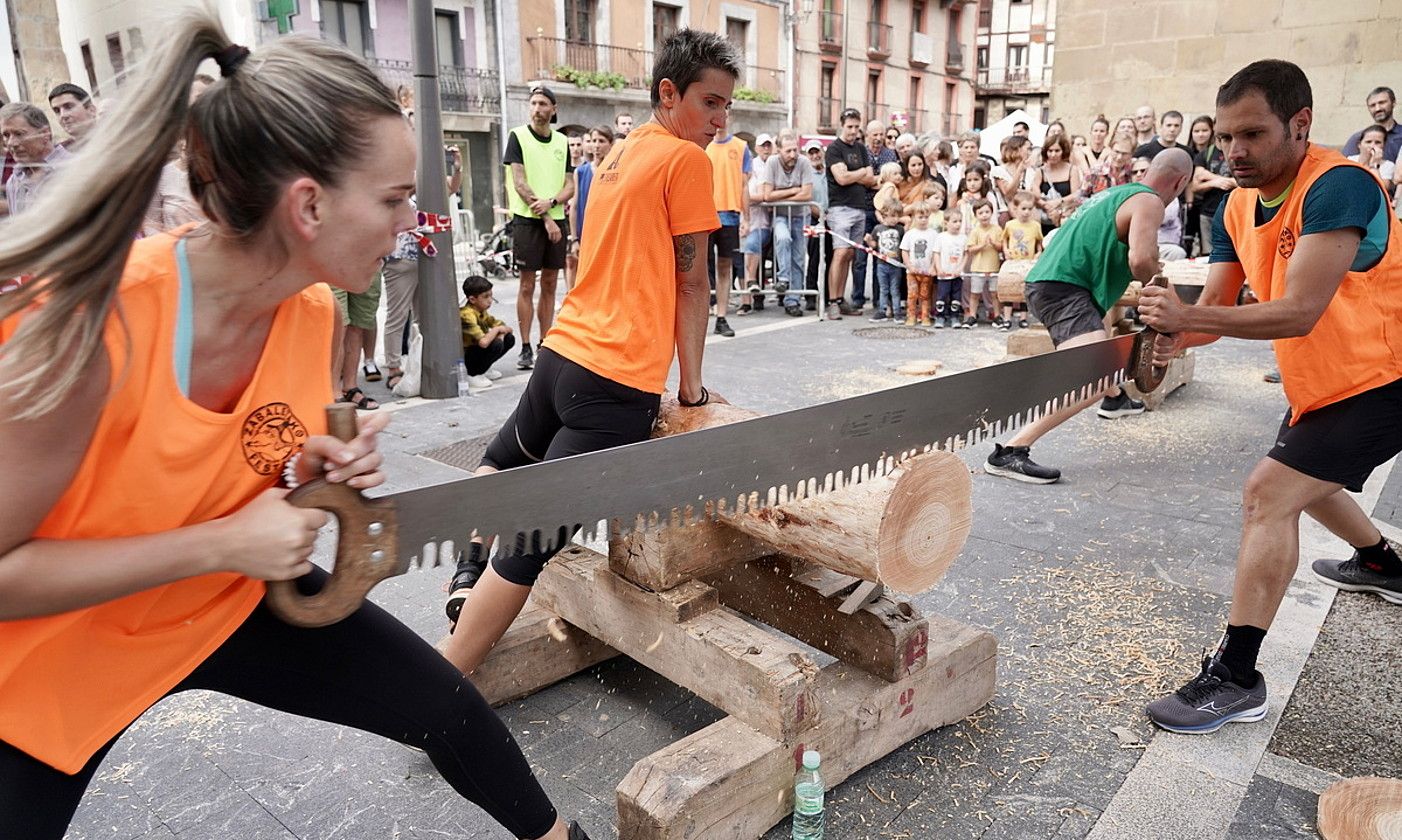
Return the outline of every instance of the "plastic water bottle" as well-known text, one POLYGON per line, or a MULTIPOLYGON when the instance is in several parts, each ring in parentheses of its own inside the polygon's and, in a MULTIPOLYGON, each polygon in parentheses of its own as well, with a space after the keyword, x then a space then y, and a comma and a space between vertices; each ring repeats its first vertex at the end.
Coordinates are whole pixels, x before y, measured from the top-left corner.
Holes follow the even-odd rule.
POLYGON ((458 360, 456 364, 456 373, 458 393, 458 397, 465 397, 470 396, 468 380, 468 374, 463 360, 458 360))
POLYGON ((815 750, 808 750, 803 753, 802 766, 795 778, 795 803, 792 836, 793 840, 822 840, 824 827, 824 785, 820 773, 820 753, 815 750))

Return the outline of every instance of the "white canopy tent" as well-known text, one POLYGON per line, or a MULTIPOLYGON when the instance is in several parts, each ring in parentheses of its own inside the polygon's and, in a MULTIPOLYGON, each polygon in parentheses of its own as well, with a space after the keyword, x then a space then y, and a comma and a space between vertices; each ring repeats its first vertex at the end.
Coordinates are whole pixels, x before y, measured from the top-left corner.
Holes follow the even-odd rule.
POLYGON ((1033 146, 1040 147, 1043 143, 1047 130, 1047 125, 1031 117, 1020 108, 1010 113, 1002 119, 982 130, 980 134, 980 153, 998 159, 1001 141, 1013 133, 1013 126, 1018 122, 1026 122, 1029 126, 1029 137, 1033 146))

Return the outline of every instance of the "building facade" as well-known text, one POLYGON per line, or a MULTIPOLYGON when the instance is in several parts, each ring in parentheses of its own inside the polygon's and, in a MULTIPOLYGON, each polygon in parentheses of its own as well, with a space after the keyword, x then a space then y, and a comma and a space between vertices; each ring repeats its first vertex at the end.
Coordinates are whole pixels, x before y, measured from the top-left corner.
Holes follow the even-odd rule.
POLYGON ((1046 123, 1050 118, 1051 82, 1057 0, 979 0, 975 52, 975 65, 977 76, 977 102, 974 113, 974 125, 981 128, 995 122, 1017 109, 1022 109, 1031 116, 1046 123))
POLYGON ((972 49, 975 25, 973 10, 967 0, 800 0, 793 24, 795 95, 795 124, 804 130, 830 134, 836 132, 839 113, 850 106, 861 110, 863 117, 901 126, 917 134, 951 136, 971 127, 974 104, 972 49))
MULTIPOLYGON (((445 141, 463 148, 465 166, 463 195, 498 194, 502 188, 499 169, 501 88, 496 0, 434 0, 434 18, 445 141)), ((283 31, 339 41, 368 60, 392 88, 413 87, 408 0, 281 0, 262 4, 243 0, 218 0, 217 8, 226 30, 234 42, 255 46, 280 37, 283 31), (259 16, 271 6, 273 14, 259 16)), ((96 92, 104 102, 120 98, 122 87, 139 73, 142 61, 169 18, 171 5, 155 9, 145 0, 57 0, 59 26, 69 79, 96 92)), ((489 229, 493 222, 491 202, 468 202, 476 227, 489 229)), ((191 5, 201 0, 176 0, 175 5, 191 5)), ((208 72, 217 72, 210 61, 208 72)))
POLYGON ((1148 0, 1130 5, 1108 0, 1059 0, 1057 18, 1056 87, 1052 97, 1052 110, 1074 133, 1084 133, 1097 113, 1103 113, 1112 121, 1144 104, 1181 111, 1190 122, 1196 114, 1213 114, 1215 91, 1232 73, 1256 59, 1275 58, 1293 61, 1303 67, 1313 87, 1314 140, 1327 144, 1342 144, 1350 134, 1371 122, 1363 102, 1374 86, 1397 86, 1402 78, 1402 56, 1398 33, 1402 31, 1402 2, 1340 2, 1336 0, 1254 0, 1248 3, 1229 3, 1224 0, 1148 0))
POLYGON ((505 120, 508 127, 526 122, 530 87, 542 81, 557 95, 561 130, 580 131, 599 124, 613 125, 616 114, 630 113, 637 125, 649 119, 651 74, 656 49, 670 35, 685 26, 722 33, 740 48, 745 66, 732 109, 731 130, 751 134, 775 131, 784 124, 789 105, 787 44, 782 24, 787 3, 776 0, 524 0, 503 5, 503 30, 507 39, 505 120))
POLYGON ((59 36, 58 9, 54 0, 5 0, 5 14, 0 17, 0 35, 5 46, 4 55, 0 57, 0 102, 17 101, 46 101, 47 93, 54 85, 68 80, 67 63, 59 36))

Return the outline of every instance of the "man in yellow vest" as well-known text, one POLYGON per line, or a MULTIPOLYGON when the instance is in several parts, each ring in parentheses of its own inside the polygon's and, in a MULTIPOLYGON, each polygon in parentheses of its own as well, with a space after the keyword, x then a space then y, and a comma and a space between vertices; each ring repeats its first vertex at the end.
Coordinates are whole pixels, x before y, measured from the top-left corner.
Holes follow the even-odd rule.
POLYGON ((534 349, 531 342, 532 322, 538 311, 541 339, 548 333, 553 321, 558 274, 565 266, 567 243, 566 203, 573 197, 574 187, 567 138, 550 127, 556 120, 556 97, 548 87, 540 85, 532 88, 529 100, 530 122, 509 132, 504 160, 508 198, 513 224, 513 255, 521 276, 516 306, 522 345, 517 367, 526 371, 534 367, 534 349), (538 275, 541 298, 537 309, 533 301, 538 275))
POLYGON ((1205 734, 1227 723, 1261 720, 1268 713, 1265 680, 1255 666, 1260 646, 1299 565, 1299 516, 1306 513, 1356 549, 1348 560, 1318 559, 1311 565, 1316 578, 1341 590, 1373 592, 1402 605, 1402 561, 1365 512, 1345 491, 1360 492, 1372 471, 1402 451, 1402 228, 1393 216, 1385 189, 1372 173, 1333 150, 1310 143, 1312 93, 1305 73, 1289 61, 1265 60, 1246 66, 1218 89, 1216 136, 1239 186, 1224 199, 1214 218, 1210 276, 1197 306, 1184 306, 1172 291, 1146 288, 1138 310, 1146 324, 1175 337, 1160 340, 1155 355, 1164 364, 1182 347, 1207 344, 1221 336, 1272 340, 1289 406, 1273 447, 1248 476, 1243 496, 1243 528, 1227 629, 1215 653, 1204 660, 1199 676, 1174 693, 1147 706, 1152 722, 1171 731, 1205 734), (1263 302, 1243 307, 1233 306, 1245 281, 1263 302))

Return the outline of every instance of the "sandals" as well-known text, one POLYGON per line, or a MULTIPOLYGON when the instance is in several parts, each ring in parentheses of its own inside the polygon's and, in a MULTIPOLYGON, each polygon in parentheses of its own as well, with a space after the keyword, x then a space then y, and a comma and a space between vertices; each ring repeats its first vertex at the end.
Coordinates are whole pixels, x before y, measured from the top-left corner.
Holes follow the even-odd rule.
POLYGON ((390 370, 385 379, 385 386, 392 391, 397 384, 403 378, 404 374, 402 370, 390 370))
POLYGON ((338 402, 349 403, 353 404, 359 410, 377 410, 381 405, 375 400, 367 395, 358 387, 353 387, 343 393, 338 402))
POLYGON ((362 370, 367 381, 370 382, 376 382, 382 379, 382 373, 375 362, 372 360, 367 360, 362 366, 362 370))

